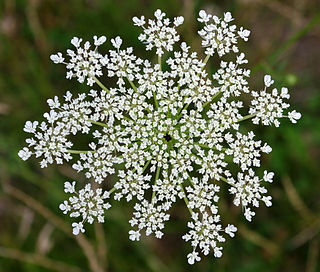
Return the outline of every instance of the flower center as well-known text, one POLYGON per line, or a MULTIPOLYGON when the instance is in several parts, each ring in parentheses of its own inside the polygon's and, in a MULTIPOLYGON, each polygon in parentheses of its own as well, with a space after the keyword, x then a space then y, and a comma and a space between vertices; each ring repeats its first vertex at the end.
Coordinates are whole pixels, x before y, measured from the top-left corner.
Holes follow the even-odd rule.
POLYGON ((164 137, 164 139, 168 142, 173 138, 167 133, 164 137))

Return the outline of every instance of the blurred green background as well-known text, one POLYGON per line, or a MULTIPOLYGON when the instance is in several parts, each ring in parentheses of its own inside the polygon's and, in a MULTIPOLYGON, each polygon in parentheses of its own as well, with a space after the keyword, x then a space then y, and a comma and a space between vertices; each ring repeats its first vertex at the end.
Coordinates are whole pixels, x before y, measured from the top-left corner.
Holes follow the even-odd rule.
POLYGON ((37 272, 48 271, 178 271, 235 271, 239 272, 268 271, 320 271, 319 242, 320 220, 320 147, 320 0, 257 0, 217 1, 195 0, 111 0, 0 0, 0 243, 0 272, 23 271, 37 272), (144 56, 144 46, 137 41, 139 29, 132 24, 131 17, 144 14, 147 18, 159 7, 170 16, 185 15, 185 23, 181 28, 182 38, 191 44, 196 51, 201 52, 200 41, 196 34, 197 27, 196 16, 200 9, 219 15, 231 10, 237 25, 251 29, 251 39, 240 47, 249 58, 249 68, 253 67, 253 74, 249 82, 254 89, 261 89, 263 73, 272 74, 278 86, 287 86, 291 91, 291 104, 304 115, 298 124, 294 125, 285 120, 278 130, 273 127, 255 128, 256 134, 273 147, 273 152, 263 163, 263 167, 275 172, 275 182, 269 188, 274 200, 271 208, 259 207, 255 220, 251 223, 244 221, 241 210, 230 205, 230 197, 221 198, 221 214, 225 221, 240 226, 236 238, 226 241, 223 258, 218 259, 208 256, 192 267, 187 264, 186 257, 191 247, 181 240, 181 235, 187 231, 186 223, 189 216, 182 202, 173 209, 172 220, 168 223, 162 240, 147 238, 137 243, 128 240, 129 220, 132 207, 124 202, 116 203, 109 212, 105 224, 89 227, 85 235, 75 239, 71 234, 69 219, 58 211, 58 206, 65 198, 62 188, 65 180, 84 180, 83 175, 78 175, 68 166, 57 166, 41 169, 36 160, 22 161, 17 157, 17 152, 24 144, 25 134, 22 129, 26 120, 38 120, 47 109, 46 100, 56 95, 61 96, 68 90, 74 93, 88 91, 88 87, 65 79, 65 67, 54 65, 49 59, 50 54, 60 51, 65 52, 73 36, 91 39, 93 35, 106 35, 109 39, 118 35, 123 38, 125 46, 135 46, 137 55, 144 56))

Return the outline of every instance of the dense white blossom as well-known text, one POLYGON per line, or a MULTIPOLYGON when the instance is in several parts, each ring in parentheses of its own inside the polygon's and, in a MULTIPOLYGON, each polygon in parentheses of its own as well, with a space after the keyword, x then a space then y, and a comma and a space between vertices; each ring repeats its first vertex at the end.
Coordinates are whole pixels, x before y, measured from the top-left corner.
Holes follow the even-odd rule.
POLYGON ((150 188, 150 180, 152 176, 150 175, 144 175, 134 172, 130 170, 126 172, 120 169, 118 173, 119 181, 115 183, 114 188, 118 189, 117 190, 114 197, 116 200, 120 200, 123 196, 125 196, 127 201, 131 201, 135 196, 140 201, 144 199, 144 194, 146 190, 150 188))
MULTIPOLYGON (((271 200, 271 196, 264 195, 267 193, 267 189, 263 186, 261 184, 262 179, 255 175, 254 171, 250 168, 247 173, 238 173, 237 180, 229 177, 228 182, 231 186, 229 190, 231 194, 235 195, 234 201, 233 201, 235 205, 239 206, 241 204, 244 208, 244 214, 247 220, 251 221, 252 216, 256 214, 250 210, 249 204, 255 207, 259 207, 259 201, 263 201, 267 207, 272 205, 271 200)), ((273 173, 267 174, 265 171, 264 180, 272 183, 273 173)))
POLYGON ((188 201, 188 207, 193 210, 198 208, 200 212, 204 212, 206 208, 210 209, 211 213, 216 214, 217 214, 218 210, 218 208, 216 204, 218 202, 219 198, 217 194, 221 188, 217 185, 212 184, 208 184, 206 180, 199 181, 195 178, 192 179, 192 185, 194 186, 190 186, 186 187, 188 201))
POLYGON ((160 205, 153 202, 150 203, 146 200, 144 200, 140 203, 136 203, 134 207, 135 212, 133 212, 133 218, 129 221, 132 227, 136 228, 136 230, 132 230, 128 233, 130 233, 130 239, 134 241, 135 240, 139 240, 140 235, 140 231, 144 229, 147 236, 154 233, 156 238, 162 238, 163 234, 162 230, 164 227, 164 223, 170 219, 170 215, 165 212, 170 208, 170 204, 164 203, 160 205))
POLYGON ((45 121, 27 121, 23 130, 32 135, 18 154, 24 161, 33 156, 40 159, 41 168, 53 163, 61 164, 72 160, 72 168, 84 174, 88 181, 81 190, 76 190, 76 182, 65 182, 64 192, 73 195, 59 206, 63 213, 79 219, 71 224, 75 235, 85 232, 85 223, 104 222, 105 211, 110 208, 109 199, 134 201, 134 211, 130 223, 129 240, 139 240, 144 233, 159 238, 163 237, 165 224, 170 218, 170 210, 176 202, 184 200, 191 217, 187 225, 189 230, 182 238, 191 244, 192 250, 187 255, 188 263, 193 264, 201 259, 200 254, 221 257, 226 235, 234 238, 237 228, 221 219, 219 213, 219 201, 225 186, 229 190, 236 206, 242 205, 245 218, 251 221, 261 201, 267 206, 271 206, 271 197, 264 186, 272 182, 275 173, 260 169, 262 156, 271 152, 272 148, 261 140, 256 139, 253 131, 249 131, 241 124, 250 118, 254 124, 272 125, 279 126, 279 119, 285 117, 295 124, 302 115, 294 110, 288 112, 289 105, 287 101, 290 96, 287 88, 268 90, 274 82, 269 74, 264 77, 264 88, 260 91, 251 91, 247 82, 251 71, 244 66, 249 62, 238 48, 238 38, 247 41, 250 31, 234 25, 231 13, 226 12, 222 19, 200 10, 198 21, 205 25, 199 32, 206 56, 203 60, 186 42, 181 42, 176 29, 185 20, 180 16, 170 20, 163 11, 158 10, 154 13, 155 19, 146 20, 144 16, 132 18, 135 26, 142 27, 143 31, 139 38, 146 46, 147 51, 156 48, 157 63, 144 59, 135 55, 132 47, 125 47, 121 37, 110 38, 110 48, 104 56, 96 50, 107 41, 106 36, 93 36, 93 45, 75 36, 71 41, 76 50, 67 50, 67 61, 61 52, 50 56, 52 62, 66 65, 68 79, 73 78, 94 87, 86 93, 73 95, 68 90, 63 98, 54 97, 47 100, 50 110, 43 115, 45 121), (217 70, 212 75, 207 68, 214 54, 220 58, 217 70), (251 94, 253 98, 249 110, 241 100, 242 94, 251 94), (79 134, 91 135, 87 148, 78 139, 79 134), (221 57, 232 52, 236 54, 226 60, 221 57), (103 191, 106 182, 110 191, 103 191), (107 86, 102 82, 114 82, 107 86))
POLYGON ((247 170, 250 166, 260 167, 260 162, 261 152, 268 153, 272 151, 271 147, 266 144, 263 146, 261 146, 261 141, 254 141, 253 139, 255 135, 251 130, 247 135, 242 134, 237 132, 234 139, 231 135, 226 139, 230 147, 230 149, 226 151, 228 155, 233 155, 233 162, 240 165, 241 171, 247 170))
POLYGON ((72 223, 73 231, 74 235, 85 232, 83 225, 84 221, 92 224, 96 218, 99 223, 103 223, 105 210, 108 210, 111 206, 108 202, 104 201, 109 198, 109 192, 104 191, 100 188, 94 190, 91 188, 91 184, 87 184, 84 188, 76 192, 75 187, 76 182, 71 183, 66 181, 64 191, 67 193, 73 194, 73 196, 69 197, 68 201, 65 201, 59 205, 60 210, 62 210, 64 214, 70 213, 70 217, 75 218, 81 217, 81 221, 72 223))
POLYGON ((237 46, 237 40, 239 36, 241 38, 246 41, 250 33, 249 31, 242 28, 237 33, 237 29, 236 25, 230 24, 233 20, 230 12, 225 13, 223 18, 219 18, 210 14, 207 14, 203 9, 199 13, 198 21, 205 24, 203 28, 198 32, 202 39, 202 46, 206 48, 205 53, 211 56, 216 53, 221 57, 226 54, 232 52, 236 53, 240 52, 237 46))
POLYGON ((220 69, 213 75, 213 79, 217 81, 219 85, 219 92, 222 92, 224 97, 236 96, 240 96, 243 92, 248 93, 249 91, 248 83, 246 79, 250 76, 250 70, 237 67, 241 64, 246 63, 244 59, 244 55, 242 52, 238 58, 237 56, 237 63, 229 62, 229 63, 222 61, 220 64, 220 69))
POLYGON ((225 232, 232 237, 234 236, 234 232, 238 229, 232 225, 228 225, 225 230, 220 223, 220 215, 210 215, 206 212, 202 212, 200 216, 199 213, 192 213, 192 221, 188 222, 189 232, 182 237, 186 241, 190 241, 194 251, 187 255, 188 261, 192 265, 195 261, 199 261, 202 259, 198 256, 198 252, 195 250, 200 250, 204 255, 208 255, 212 250, 214 257, 218 258, 222 256, 222 247, 218 245, 225 241, 225 239, 222 235, 223 232, 225 232))
POLYGON ((64 62, 65 58, 63 58, 61 53, 54 54, 49 57, 55 63, 64 63, 68 71, 66 77, 68 79, 76 77, 79 82, 83 83, 87 77, 87 85, 92 86, 94 82, 94 77, 98 77, 102 76, 101 68, 108 63, 108 58, 100 54, 97 50, 98 46, 102 45, 106 40, 105 36, 98 38, 94 35, 94 42, 95 48, 92 49, 89 41, 85 42, 81 48, 82 39, 75 37, 71 40, 72 45, 75 47, 75 51, 70 49, 67 50, 67 54, 69 58, 69 62, 64 62))
MULTIPOLYGON (((274 83, 270 76, 266 75, 264 79, 265 85, 265 89, 259 92, 254 91, 251 93, 253 97, 249 111, 249 113, 255 116, 253 119, 253 123, 257 125, 260 121, 264 125, 269 125, 273 124, 278 128, 280 124, 279 118, 285 117, 284 112, 290 105, 284 101, 289 99, 290 95, 287 88, 282 87, 280 92, 275 87, 271 92, 267 92, 267 87, 269 87, 274 83)), ((292 123, 296 123, 296 119, 297 120, 301 118, 301 114, 295 111, 289 112, 289 119, 292 123)))
POLYGON ((175 43, 179 41, 180 37, 177 33, 175 28, 182 24, 185 19, 181 16, 174 18, 173 22, 168 18, 163 18, 167 15, 159 9, 155 11, 154 15, 156 19, 155 20, 149 19, 147 27, 145 24, 144 17, 138 18, 134 16, 133 21, 137 26, 143 27, 143 33, 139 35, 139 40, 146 44, 146 50, 151 50, 154 46, 156 49, 156 55, 161 56, 167 51, 172 51, 175 43))

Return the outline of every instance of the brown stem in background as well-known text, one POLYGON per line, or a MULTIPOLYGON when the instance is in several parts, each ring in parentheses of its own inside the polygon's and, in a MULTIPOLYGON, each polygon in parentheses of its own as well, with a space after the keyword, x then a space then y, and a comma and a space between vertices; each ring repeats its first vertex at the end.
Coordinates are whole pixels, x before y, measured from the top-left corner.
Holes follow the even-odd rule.
POLYGON ((45 255, 49 253, 53 246, 53 242, 51 238, 51 234, 53 233, 54 229, 53 225, 51 223, 47 222, 43 227, 38 236, 36 244, 36 252, 40 254, 41 255, 45 255))
POLYGON ((272 255, 275 255, 279 253, 279 246, 273 242, 265 238, 259 234, 247 228, 246 226, 242 224, 238 228, 238 232, 245 238, 255 244, 261 247, 272 255))
POLYGON ((107 266, 107 247, 105 233, 102 224, 95 222, 94 227, 95 227, 95 231, 97 244, 97 254, 99 258, 101 264, 105 270, 106 272, 107 266))
POLYGON ((240 3, 247 4, 258 4, 263 5, 267 7, 275 12, 279 13, 281 16, 285 17, 291 21, 297 26, 301 26, 305 21, 305 19, 301 13, 299 11, 292 7, 279 1, 273 1, 267 0, 269 1, 259 0, 240 0, 240 3))
POLYGON ((90 268, 93 272, 104 272, 99 263, 93 247, 84 235, 80 234, 76 236, 73 236, 71 227, 62 220, 39 202, 34 199, 25 193, 14 187, 8 184, 3 184, 4 191, 8 194, 23 202, 32 209, 37 212, 66 234, 74 238, 82 249, 88 260, 90 268))
POLYGON ((304 229, 291 239, 289 243, 292 249, 298 248, 299 247, 309 241, 313 239, 320 231, 320 220, 315 220, 315 221, 304 229))
POLYGON ((312 213, 300 197, 296 189, 292 183, 289 177, 284 177, 282 180, 284 187, 286 193, 290 202, 293 207, 308 224, 308 226, 304 229, 301 232, 291 239, 290 244, 292 249, 296 248, 304 244, 308 241, 312 239, 319 233, 320 229, 320 221, 315 214, 312 213))
POLYGON ((203 59, 205 57, 202 52, 202 47, 198 45, 201 44, 201 38, 197 35, 193 34, 197 32, 197 28, 195 22, 196 22, 195 13, 195 4, 193 0, 183 0, 183 15, 185 19, 185 21, 183 25, 187 43, 193 48, 195 48, 197 52, 202 55, 203 59))
POLYGON ((289 200, 292 205, 296 210, 304 219, 309 221, 315 217, 312 213, 308 208, 300 197, 297 191, 293 185, 289 177, 285 177, 282 179, 285 191, 287 194, 289 200))
POLYGON ((29 208, 30 207, 23 206, 20 213, 21 213, 21 221, 19 225, 17 236, 21 244, 22 244, 29 235, 32 228, 32 225, 34 221, 34 211, 29 208))
POLYGON ((46 36, 39 19, 38 11, 39 7, 41 1, 37 0, 28 0, 28 4, 26 8, 26 12, 27 20, 35 40, 36 44, 40 51, 44 56, 48 56, 48 48, 46 36))
POLYGON ((317 270, 317 266, 319 255, 319 242, 318 240, 314 240, 310 242, 309 250, 308 255, 307 263, 306 268, 306 272, 316 272, 317 270))
POLYGON ((55 271, 64 272, 68 271, 69 272, 79 272, 84 271, 79 268, 74 266, 63 263, 64 262, 54 260, 46 257, 42 255, 36 254, 28 253, 15 249, 0 247, 0 256, 3 257, 12 259, 24 262, 32 263, 55 271))

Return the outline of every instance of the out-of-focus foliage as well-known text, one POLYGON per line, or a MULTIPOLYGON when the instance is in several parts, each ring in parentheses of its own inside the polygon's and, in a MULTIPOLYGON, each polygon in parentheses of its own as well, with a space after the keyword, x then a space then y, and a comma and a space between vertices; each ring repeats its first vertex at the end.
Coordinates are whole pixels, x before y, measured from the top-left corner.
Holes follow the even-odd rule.
POLYGON ((319 252, 320 211, 320 62, 320 2, 313 0, 240 0, 236 1, 170 0, 85 0, 1 0, 0 5, 0 234, 0 271, 130 271, 235 271, 240 272, 261 271, 320 271, 319 252), (128 240, 129 218, 132 207, 124 202, 117 203, 108 213, 106 223, 101 226, 92 226, 86 234, 86 238, 73 239, 68 223, 58 210, 58 205, 64 198, 62 187, 65 180, 75 179, 81 181, 84 177, 76 174, 68 167, 51 167, 42 171, 36 161, 22 162, 17 156, 17 152, 22 146, 25 136, 22 130, 25 121, 36 119, 47 110, 46 100, 55 95, 61 96, 68 90, 74 93, 87 90, 86 86, 65 79, 63 67, 54 65, 49 60, 49 54, 67 49, 73 35, 89 39, 94 35, 106 35, 109 39, 118 35, 122 37, 126 46, 133 45, 140 55, 144 46, 137 41, 138 30, 131 22, 132 16, 141 15, 150 16, 159 7, 171 16, 182 15, 187 19, 182 28, 182 37, 201 53, 199 39, 196 35, 196 15, 200 8, 219 15, 226 11, 232 12, 238 23, 252 30, 251 38, 244 49, 254 70, 250 85, 257 89, 262 86, 262 74, 270 73, 279 85, 291 88, 292 104, 304 115, 298 124, 294 126, 287 121, 277 130, 271 127, 258 129, 257 135, 273 147, 273 152, 263 165, 276 173, 275 183, 270 187, 274 205, 269 210, 261 206, 253 223, 245 222, 237 208, 226 202, 222 211, 224 219, 241 225, 236 238, 227 243, 222 259, 208 257, 192 268, 187 264, 186 257, 188 250, 180 238, 186 230, 186 212, 183 205, 175 207, 172 215, 173 219, 166 228, 167 235, 160 241, 149 237, 137 243, 128 240))

